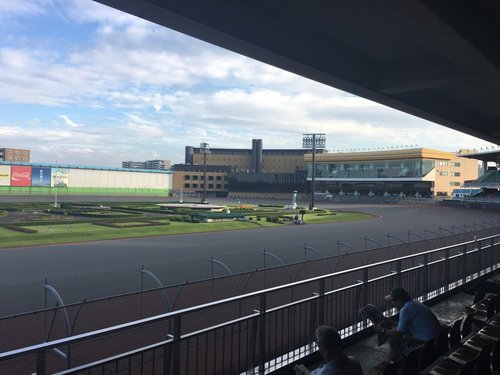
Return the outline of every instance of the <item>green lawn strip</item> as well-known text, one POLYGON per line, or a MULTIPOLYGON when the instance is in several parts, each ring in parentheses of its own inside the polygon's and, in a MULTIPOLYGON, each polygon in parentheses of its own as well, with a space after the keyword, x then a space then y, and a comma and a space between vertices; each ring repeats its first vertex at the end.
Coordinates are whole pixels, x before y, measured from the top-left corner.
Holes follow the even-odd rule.
MULTIPOLYGON (((139 223, 141 222, 123 222, 124 228, 114 228, 95 225, 88 223, 56 224, 50 225, 24 225, 23 228, 35 229, 39 233, 23 233, 10 230, 0 227, 0 248, 74 242, 144 237, 205 232, 224 231, 265 227, 279 227, 284 225, 269 222, 264 218, 258 222, 254 216, 253 220, 243 221, 235 221, 208 223, 196 223, 172 222, 168 225, 160 225, 167 220, 159 220, 159 226, 129 227, 125 226, 139 223)), ((333 214, 325 214, 324 212, 319 215, 308 211, 304 217, 306 224, 313 224, 364 220, 372 218, 370 214, 351 212, 337 212, 333 214)), ((291 217, 295 213, 286 213, 291 217)))
POLYGON ((371 214, 356 212, 340 211, 342 212, 335 212, 335 215, 319 215, 307 213, 304 217, 304 222, 314 224, 325 223, 337 222, 354 221, 367 220, 373 218, 371 214))
POLYGON ((36 229, 39 233, 29 234, 12 231, 4 228, 0 228, 0 248, 37 245, 52 244, 70 242, 104 240, 126 238, 133 238, 149 236, 158 236, 178 234, 185 234, 202 232, 221 231, 256 228, 262 226, 281 226, 278 224, 235 221, 236 222, 208 223, 189 223, 173 222, 169 225, 150 226, 146 227, 118 228, 113 228, 97 226, 90 224, 54 225, 48 226, 41 225, 33 226, 25 226, 25 228, 36 229))

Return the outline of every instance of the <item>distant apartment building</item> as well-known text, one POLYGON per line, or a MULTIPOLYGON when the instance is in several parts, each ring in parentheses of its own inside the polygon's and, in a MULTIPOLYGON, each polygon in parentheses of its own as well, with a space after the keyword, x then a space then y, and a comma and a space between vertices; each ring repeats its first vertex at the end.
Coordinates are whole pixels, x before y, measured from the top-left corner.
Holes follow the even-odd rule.
POLYGON ((171 161, 169 160, 147 160, 149 161, 145 161, 145 165, 146 169, 155 170, 167 170, 171 168, 171 161))
MULTIPOLYGON (((236 172, 277 173, 293 173, 297 171, 307 171, 307 166, 304 157, 311 150, 303 149, 263 149, 262 139, 252 139, 252 149, 218 148, 210 148, 206 156, 206 164, 218 166, 230 166, 232 171, 236 172)), ((204 164, 204 155, 201 149, 193 146, 186 146, 185 151, 185 164, 200 165, 204 164)), ((317 153, 322 153, 324 150, 317 150, 317 153)))
POLYGON ((123 161, 122 164, 122 168, 135 169, 146 169, 145 166, 145 162, 127 161, 123 161))
POLYGON ((171 161, 169 160, 149 160, 144 162, 128 161, 123 161, 122 164, 122 168, 135 169, 159 170, 166 170, 170 169, 171 165, 171 161))
POLYGON ((29 163, 31 158, 30 155, 30 150, 25 149, 7 148, 0 148, 0 161, 21 162, 27 162, 29 163))

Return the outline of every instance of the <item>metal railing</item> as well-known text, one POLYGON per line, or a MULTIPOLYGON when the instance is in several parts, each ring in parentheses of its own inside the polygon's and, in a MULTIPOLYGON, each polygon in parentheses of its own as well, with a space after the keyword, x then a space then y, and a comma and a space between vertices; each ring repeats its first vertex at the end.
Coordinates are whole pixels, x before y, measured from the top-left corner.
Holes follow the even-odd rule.
POLYGON ((138 320, 132 322, 6 352, 0 354, 0 373, 5 374, 112 374, 264 374, 299 359, 314 350, 313 335, 316 325, 325 324, 336 326, 344 337, 367 328, 368 322, 359 320, 358 309, 369 302, 384 308, 384 296, 393 286, 402 286, 413 295, 424 301, 484 276, 498 268, 500 261, 500 234, 384 261, 308 279, 138 320))

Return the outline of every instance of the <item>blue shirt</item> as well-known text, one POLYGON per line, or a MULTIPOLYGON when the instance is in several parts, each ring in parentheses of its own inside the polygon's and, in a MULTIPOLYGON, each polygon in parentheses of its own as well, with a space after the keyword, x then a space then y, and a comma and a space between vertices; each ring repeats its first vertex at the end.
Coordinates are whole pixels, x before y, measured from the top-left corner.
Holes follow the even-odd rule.
POLYGON ((397 330, 404 333, 409 336, 421 340, 426 341, 437 336, 440 331, 440 323, 436 316, 428 307, 421 303, 413 300, 408 300, 403 306, 400 311, 399 321, 397 326, 397 330))

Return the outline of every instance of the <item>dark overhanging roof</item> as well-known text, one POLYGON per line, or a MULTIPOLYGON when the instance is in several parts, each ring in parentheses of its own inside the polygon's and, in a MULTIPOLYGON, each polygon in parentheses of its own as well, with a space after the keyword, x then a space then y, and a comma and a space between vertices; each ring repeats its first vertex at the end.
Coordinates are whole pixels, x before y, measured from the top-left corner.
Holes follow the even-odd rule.
POLYGON ((480 160, 484 162, 497 162, 497 164, 500 160, 500 150, 493 150, 489 151, 483 151, 475 152, 468 154, 462 154, 459 156, 467 158, 480 160))
POLYGON ((500 2, 496 0, 396 0, 379 1, 367 0, 257 0, 251 1, 175 0, 95 0, 102 3, 222 47, 337 88, 500 145, 500 2))

